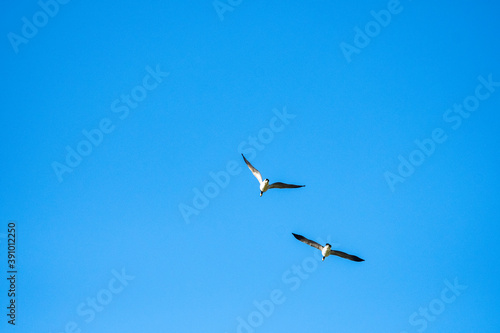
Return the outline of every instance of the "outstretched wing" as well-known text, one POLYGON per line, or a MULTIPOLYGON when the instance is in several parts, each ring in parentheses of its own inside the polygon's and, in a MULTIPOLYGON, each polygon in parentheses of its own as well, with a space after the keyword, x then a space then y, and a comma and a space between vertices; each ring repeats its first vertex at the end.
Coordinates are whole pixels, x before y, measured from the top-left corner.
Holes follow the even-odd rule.
POLYGON ((258 183, 262 183, 263 180, 262 179, 261 173, 255 168, 252 165, 244 156, 242 153, 242 156, 245 162, 253 174, 257 179, 260 182, 258 183))
POLYGON ((364 261, 364 259, 362 259, 356 256, 345 253, 345 252, 333 250, 330 250, 330 255, 336 255, 343 258, 358 262, 364 261))
POLYGON ((294 188, 305 187, 305 185, 298 185, 288 184, 280 182, 276 182, 269 185, 269 189, 274 188, 294 188))
POLYGON ((321 251, 323 248, 323 246, 322 246, 314 241, 313 241, 302 236, 294 233, 291 234, 297 239, 302 242, 318 249, 321 251))

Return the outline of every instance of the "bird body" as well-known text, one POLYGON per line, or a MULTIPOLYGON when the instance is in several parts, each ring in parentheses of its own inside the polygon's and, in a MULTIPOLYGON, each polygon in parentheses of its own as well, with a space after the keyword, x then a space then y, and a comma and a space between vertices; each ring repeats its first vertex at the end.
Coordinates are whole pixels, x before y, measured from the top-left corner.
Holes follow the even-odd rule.
POLYGON ((322 261, 324 261, 324 259, 330 255, 331 245, 327 243, 321 250, 323 256, 322 261))
POLYGON ((260 190, 261 192, 260 196, 269 189, 269 181, 270 180, 266 179, 260 183, 260 190))

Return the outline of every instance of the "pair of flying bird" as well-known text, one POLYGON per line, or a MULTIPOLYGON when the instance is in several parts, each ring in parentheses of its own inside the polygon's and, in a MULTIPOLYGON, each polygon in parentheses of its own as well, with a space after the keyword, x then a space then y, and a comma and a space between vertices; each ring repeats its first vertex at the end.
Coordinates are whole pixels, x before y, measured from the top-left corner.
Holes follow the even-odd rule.
MULTIPOLYGON (((324 247, 316 242, 294 233, 292 233, 295 238, 300 241, 311 246, 320 250, 323 256, 322 260, 323 260, 330 255, 336 255, 340 257, 354 261, 360 262, 364 260, 356 256, 345 253, 341 251, 332 250, 331 245, 327 243, 324 247)), ((260 197, 265 192, 270 189, 275 188, 296 188, 303 187, 306 185, 298 185, 288 184, 280 182, 269 184, 269 179, 262 179, 261 173, 247 160, 243 154, 242 155, 244 160, 247 165, 260 184, 260 197)))

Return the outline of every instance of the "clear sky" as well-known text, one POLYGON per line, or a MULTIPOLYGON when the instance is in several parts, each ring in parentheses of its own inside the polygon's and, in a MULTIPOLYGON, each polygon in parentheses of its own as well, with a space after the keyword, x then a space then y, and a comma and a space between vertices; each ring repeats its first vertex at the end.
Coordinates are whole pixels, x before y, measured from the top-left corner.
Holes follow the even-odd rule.
POLYGON ((260 332, 499 332, 499 164, 500 86, 499 7, 491 2, 366 1, 360 4, 349 1, 256 2, 243 0, 197 1, 111 1, 95 4, 82 1, 43 0, 8 3, 0 13, 2 73, 0 220, 0 327, 2 332, 260 332), (12 220, 16 225, 16 326, 8 323, 7 225, 12 220), (330 256, 322 263, 318 251, 292 238, 292 231, 367 260, 360 263, 330 256), (270 180, 307 185, 301 189, 271 190, 259 198, 259 185, 243 162, 241 152, 270 180))

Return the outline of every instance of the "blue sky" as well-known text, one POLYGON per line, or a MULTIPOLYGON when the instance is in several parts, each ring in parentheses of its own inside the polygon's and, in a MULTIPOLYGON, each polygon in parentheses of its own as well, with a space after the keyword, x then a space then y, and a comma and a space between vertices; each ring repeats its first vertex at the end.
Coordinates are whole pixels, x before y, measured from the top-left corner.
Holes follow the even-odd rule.
POLYGON ((498 6, 485 1, 473 3, 405 1, 369 1, 359 4, 324 1, 277 3, 228 0, 196 2, 111 2, 96 4, 45 0, 13 3, 2 11, 2 131, 0 258, 3 275, 7 276, 7 224, 16 222, 16 328, 7 323, 8 280, 1 279, 2 331, 37 332, 283 332, 310 331, 361 332, 497 332, 499 327, 499 182, 500 64, 498 6), (316 250, 293 239, 292 231, 367 260, 361 264, 330 256, 323 263, 316 250), (259 198, 258 184, 243 162, 241 152, 270 180, 307 185, 302 189, 269 191, 259 198))

